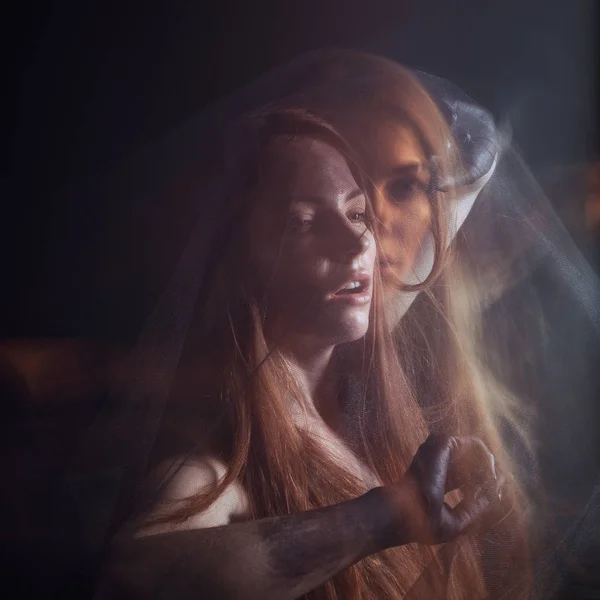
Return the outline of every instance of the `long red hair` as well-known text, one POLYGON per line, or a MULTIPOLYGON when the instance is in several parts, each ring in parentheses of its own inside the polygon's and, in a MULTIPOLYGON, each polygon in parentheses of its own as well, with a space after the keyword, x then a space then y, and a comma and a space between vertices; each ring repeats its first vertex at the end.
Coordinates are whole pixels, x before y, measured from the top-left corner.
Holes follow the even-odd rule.
MULTIPOLYGON (((197 391, 188 389, 182 404, 189 416, 190 401, 204 421, 214 419, 220 424, 213 430, 211 451, 218 453, 228 466, 226 476, 208 492, 192 498, 178 510, 171 511, 157 521, 182 521, 210 506, 234 480, 241 480, 250 499, 253 519, 288 514, 342 502, 366 492, 364 485, 328 455, 309 433, 298 427, 290 412, 290 400, 302 405, 303 396, 286 360, 266 334, 261 300, 244 288, 240 266, 246 253, 244 227, 254 199, 262 187, 256 166, 262 151, 275 137, 309 137, 323 140, 344 154, 356 179, 369 197, 369 174, 364 171, 359 134, 349 117, 355 110, 368 111, 369 118, 402 118, 415 129, 428 155, 440 156, 439 171, 461 168, 456 157, 448 151, 449 129, 434 102, 407 70, 381 59, 351 53, 344 59, 310 75, 328 85, 333 81, 357 81, 356 72, 376 69, 381 89, 367 85, 341 109, 317 85, 315 95, 295 95, 248 118, 227 140, 223 172, 229 183, 223 204, 222 231, 214 239, 230 241, 227 248, 217 247, 193 340, 188 346, 188 359, 202 366, 197 391)), ((513 468, 499 432, 504 418, 515 419, 507 392, 496 383, 478 360, 478 296, 452 250, 446 250, 443 206, 448 194, 435 193, 431 196, 436 255, 434 268, 420 296, 392 334, 387 324, 380 280, 376 273, 370 331, 363 340, 338 347, 334 355, 352 382, 353 449, 385 485, 401 479, 417 449, 432 429, 457 435, 479 435, 491 449, 509 481, 513 468)), ((410 545, 372 555, 340 573, 307 597, 335 599, 402 598, 428 566, 438 562, 434 548, 410 545)), ((436 597, 477 598, 485 595, 480 547, 474 537, 461 538, 448 574, 436 578, 443 568, 429 570, 436 597)), ((522 558, 525 551, 521 514, 522 497, 516 484, 512 485, 515 510, 503 523, 502 534, 512 536, 514 543, 496 549, 499 560, 522 558)), ((206 439, 194 439, 189 441, 198 448, 206 439)))

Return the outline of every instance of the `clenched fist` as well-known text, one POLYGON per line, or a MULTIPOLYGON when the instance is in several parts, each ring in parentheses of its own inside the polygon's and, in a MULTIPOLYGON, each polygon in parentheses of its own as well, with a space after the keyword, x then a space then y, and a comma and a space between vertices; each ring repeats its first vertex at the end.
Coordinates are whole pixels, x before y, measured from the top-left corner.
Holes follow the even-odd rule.
POLYGON ((474 437, 455 437, 431 435, 419 448, 406 474, 399 483, 381 488, 395 515, 396 543, 400 544, 411 543, 438 544, 451 541, 479 524, 492 513, 501 512, 502 488, 505 479, 496 469, 494 457, 482 441, 474 437), (445 501, 445 494, 458 488, 462 494, 462 499, 454 508, 445 501))

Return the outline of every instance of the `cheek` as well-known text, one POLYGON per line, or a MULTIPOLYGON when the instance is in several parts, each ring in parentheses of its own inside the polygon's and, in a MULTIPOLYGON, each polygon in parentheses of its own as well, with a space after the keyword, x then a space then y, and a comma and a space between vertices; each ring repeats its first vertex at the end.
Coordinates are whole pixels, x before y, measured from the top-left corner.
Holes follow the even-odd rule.
POLYGON ((431 222, 432 213, 430 203, 425 199, 419 199, 412 201, 408 201, 397 204, 386 202, 381 211, 379 218, 386 231, 398 234, 406 234, 412 232, 417 234, 428 228, 431 222))
POLYGON ((330 264, 321 254, 317 252, 309 245, 300 244, 293 247, 285 249, 281 257, 277 270, 277 275, 280 289, 285 291, 292 297, 289 301, 295 304, 299 302, 306 302, 308 298, 321 291, 330 273, 330 264))
POLYGON ((246 254, 248 267, 246 274, 247 278, 252 278, 252 285, 260 298, 266 294, 273 296, 293 287, 296 279, 304 279, 314 263, 311 259, 310 246, 304 241, 300 239, 290 239, 285 232, 285 223, 283 219, 263 216, 262 220, 255 222, 249 236, 249 243, 246 254))
POLYGON ((367 235, 369 239, 369 244, 368 248, 364 254, 363 257, 364 266, 368 268, 372 274, 377 257, 380 250, 376 242, 374 235, 370 230, 364 235, 367 235))
POLYGON ((317 294, 321 291, 328 274, 328 262, 318 255, 310 245, 301 241, 294 243, 289 243, 278 246, 272 246, 264 245, 256 256, 257 274, 255 286, 261 296, 267 295, 273 303, 273 308, 280 310, 286 307, 292 308, 310 301, 317 294))
POLYGON ((416 253, 431 225, 431 208, 427 199, 411 201, 396 205, 387 202, 379 212, 378 216, 380 223, 380 237, 383 252, 391 252, 411 257, 416 253))

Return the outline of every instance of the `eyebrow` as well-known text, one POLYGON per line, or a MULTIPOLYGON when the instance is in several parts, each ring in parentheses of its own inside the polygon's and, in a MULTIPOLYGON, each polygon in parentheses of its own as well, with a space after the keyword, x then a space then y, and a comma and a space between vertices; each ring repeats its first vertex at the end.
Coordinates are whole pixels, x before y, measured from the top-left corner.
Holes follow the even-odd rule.
MULTIPOLYGON (((304 195, 300 196, 296 195, 291 198, 292 201, 301 201, 313 203, 318 204, 322 204, 326 201, 325 197, 320 196, 304 195)), ((360 196, 364 196, 365 192, 359 188, 355 188, 343 197, 340 201, 341 204, 346 204, 355 198, 360 196)))
POLYGON ((392 170, 392 174, 396 176, 403 175, 409 175, 419 174, 422 172, 426 174, 430 174, 430 170, 429 165, 427 162, 424 163, 420 161, 395 166, 392 170))

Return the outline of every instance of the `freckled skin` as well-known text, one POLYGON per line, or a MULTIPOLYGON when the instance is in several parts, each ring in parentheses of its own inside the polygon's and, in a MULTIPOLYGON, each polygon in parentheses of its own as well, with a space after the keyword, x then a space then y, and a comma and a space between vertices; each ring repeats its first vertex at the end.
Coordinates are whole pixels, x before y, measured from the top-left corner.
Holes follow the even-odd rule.
MULTIPOLYGON (((394 485, 378 487, 357 498, 330 507, 279 517, 189 529, 184 522, 169 532, 118 540, 99 598, 179 598, 266 599, 292 600, 325 583, 341 570, 371 554, 390 547, 413 542, 435 544, 454 539, 482 518, 490 506, 490 493, 475 495, 451 510, 443 504, 444 495, 450 488, 458 454, 477 455, 482 468, 471 470, 477 474, 468 486, 496 488, 488 482, 495 477, 490 452, 477 439, 431 438, 419 450, 406 477, 394 485)), ((372 275, 376 254, 374 239, 359 214, 364 211, 365 198, 355 194, 356 183, 341 156, 324 143, 303 141, 288 145, 286 153, 277 147, 269 158, 271 167, 265 174, 269 192, 250 219, 250 240, 253 251, 248 264, 248 285, 265 292, 272 327, 288 329, 322 345, 343 343, 364 337, 369 323, 370 301, 361 304, 331 301, 331 295, 358 269, 372 275), (317 203, 305 201, 307 196, 320 198, 317 203)), ((399 258, 399 267, 407 270, 430 220, 421 195, 411 195, 399 208, 392 192, 390 172, 402 156, 416 161, 415 146, 399 136, 392 163, 384 165, 373 174, 378 193, 374 201, 382 222, 382 244, 388 259, 399 258)), ((195 476, 192 468, 188 475, 200 480, 207 475, 199 466, 195 476)))
POLYGON ((376 252, 373 236, 365 222, 366 202, 346 162, 338 151, 321 141, 302 139, 274 141, 265 156, 258 203, 250 218, 249 231, 253 259, 249 271, 253 280, 248 283, 266 291, 268 316, 283 331, 293 331, 320 340, 321 344, 334 345, 359 339, 366 334, 369 323, 370 302, 360 306, 330 301, 329 296, 360 270, 372 278, 376 252), (299 220, 310 220, 310 225, 298 226, 299 220))

